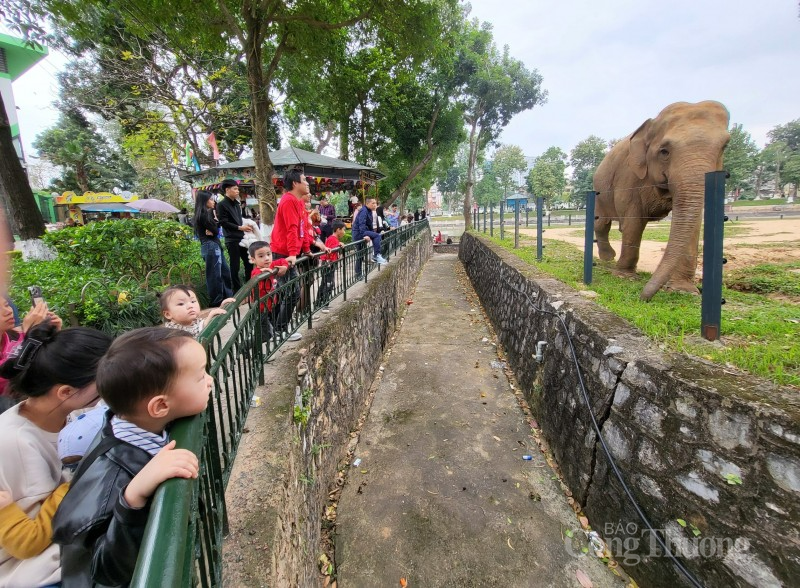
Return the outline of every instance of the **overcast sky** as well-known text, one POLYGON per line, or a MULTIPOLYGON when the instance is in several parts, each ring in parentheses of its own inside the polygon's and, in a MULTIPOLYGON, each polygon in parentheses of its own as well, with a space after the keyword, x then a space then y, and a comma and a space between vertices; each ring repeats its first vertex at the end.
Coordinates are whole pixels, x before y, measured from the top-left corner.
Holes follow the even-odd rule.
MULTIPOLYGON (((668 2, 647 0, 472 0, 472 16, 493 23, 497 45, 509 44, 512 55, 541 72, 549 96, 546 104, 516 116, 502 135, 501 142, 520 145, 528 156, 537 156, 553 144, 568 152, 579 141, 592 134, 608 139, 624 137, 671 102, 713 99, 723 102, 731 112, 731 123, 741 123, 761 147, 765 143, 767 130, 800 117, 800 23, 797 0, 672 0, 668 2)), ((57 114, 50 104, 58 97, 55 75, 67 62, 61 55, 52 55, 15 82, 14 88, 24 145, 32 155, 31 143, 37 134, 55 122, 57 114)))

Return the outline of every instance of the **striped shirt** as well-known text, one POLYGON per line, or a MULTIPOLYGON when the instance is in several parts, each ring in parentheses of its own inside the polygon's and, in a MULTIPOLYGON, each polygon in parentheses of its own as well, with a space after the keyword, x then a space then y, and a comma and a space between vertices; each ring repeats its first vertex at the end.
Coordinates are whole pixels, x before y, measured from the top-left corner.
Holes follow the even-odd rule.
POLYGON ((114 416, 111 422, 114 436, 118 439, 137 447, 149 453, 154 456, 166 445, 169 440, 166 430, 159 435, 145 430, 139 427, 134 424, 114 416))

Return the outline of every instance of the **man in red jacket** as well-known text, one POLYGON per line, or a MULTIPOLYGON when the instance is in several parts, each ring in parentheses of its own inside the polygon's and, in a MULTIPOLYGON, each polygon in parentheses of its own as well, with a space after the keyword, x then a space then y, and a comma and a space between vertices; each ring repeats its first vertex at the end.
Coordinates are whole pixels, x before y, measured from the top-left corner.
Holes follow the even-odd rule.
MULTIPOLYGON (((274 259, 286 259, 290 267, 289 271, 280 281, 285 283, 297 277, 299 272, 295 266, 300 255, 307 230, 305 201, 310 195, 309 185, 301 169, 293 168, 285 172, 283 182, 285 192, 282 196, 276 212, 270 244, 274 259)), ((278 332, 291 328, 291 317, 300 297, 300 280, 296 280, 294 286, 281 302, 281 309, 277 327, 278 332)), ((289 337, 289 341, 296 341, 303 336, 299 333, 294 333, 289 337)), ((317 239, 318 248, 328 251, 323 243, 317 239)))

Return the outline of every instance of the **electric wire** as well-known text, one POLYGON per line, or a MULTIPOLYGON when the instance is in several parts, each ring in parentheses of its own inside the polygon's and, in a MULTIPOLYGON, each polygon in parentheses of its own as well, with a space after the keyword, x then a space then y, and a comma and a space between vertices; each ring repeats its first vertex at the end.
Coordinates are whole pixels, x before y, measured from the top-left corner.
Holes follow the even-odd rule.
MULTIPOLYGON (((562 317, 556 312, 547 310, 534 303, 528 293, 518 288, 508 281, 505 283, 513 290, 525 296, 529 303, 536 311, 555 316, 558 320, 565 334, 570 347, 571 357, 575 366, 584 401, 587 407, 593 426, 607 459, 630 502, 641 520, 656 539, 658 543, 672 562, 678 569, 695 588, 704 588, 703 584, 692 574, 672 552, 668 547, 657 531, 652 525, 636 500, 624 479, 606 443, 596 419, 585 385, 575 349, 568 329, 562 317)), ((484 255, 488 256, 488 252, 482 251, 484 255)))

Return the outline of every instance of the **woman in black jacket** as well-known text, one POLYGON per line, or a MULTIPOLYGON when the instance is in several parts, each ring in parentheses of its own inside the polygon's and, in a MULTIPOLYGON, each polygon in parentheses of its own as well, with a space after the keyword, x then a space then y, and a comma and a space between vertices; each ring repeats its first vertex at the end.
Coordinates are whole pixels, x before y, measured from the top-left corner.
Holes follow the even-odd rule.
POLYGON ((194 231, 201 243, 201 253, 205 263, 206 284, 209 298, 209 307, 217 307, 225 299, 233 296, 230 268, 223 253, 219 239, 219 222, 216 215, 215 206, 215 201, 211 192, 200 190, 196 195, 194 215, 194 231))

